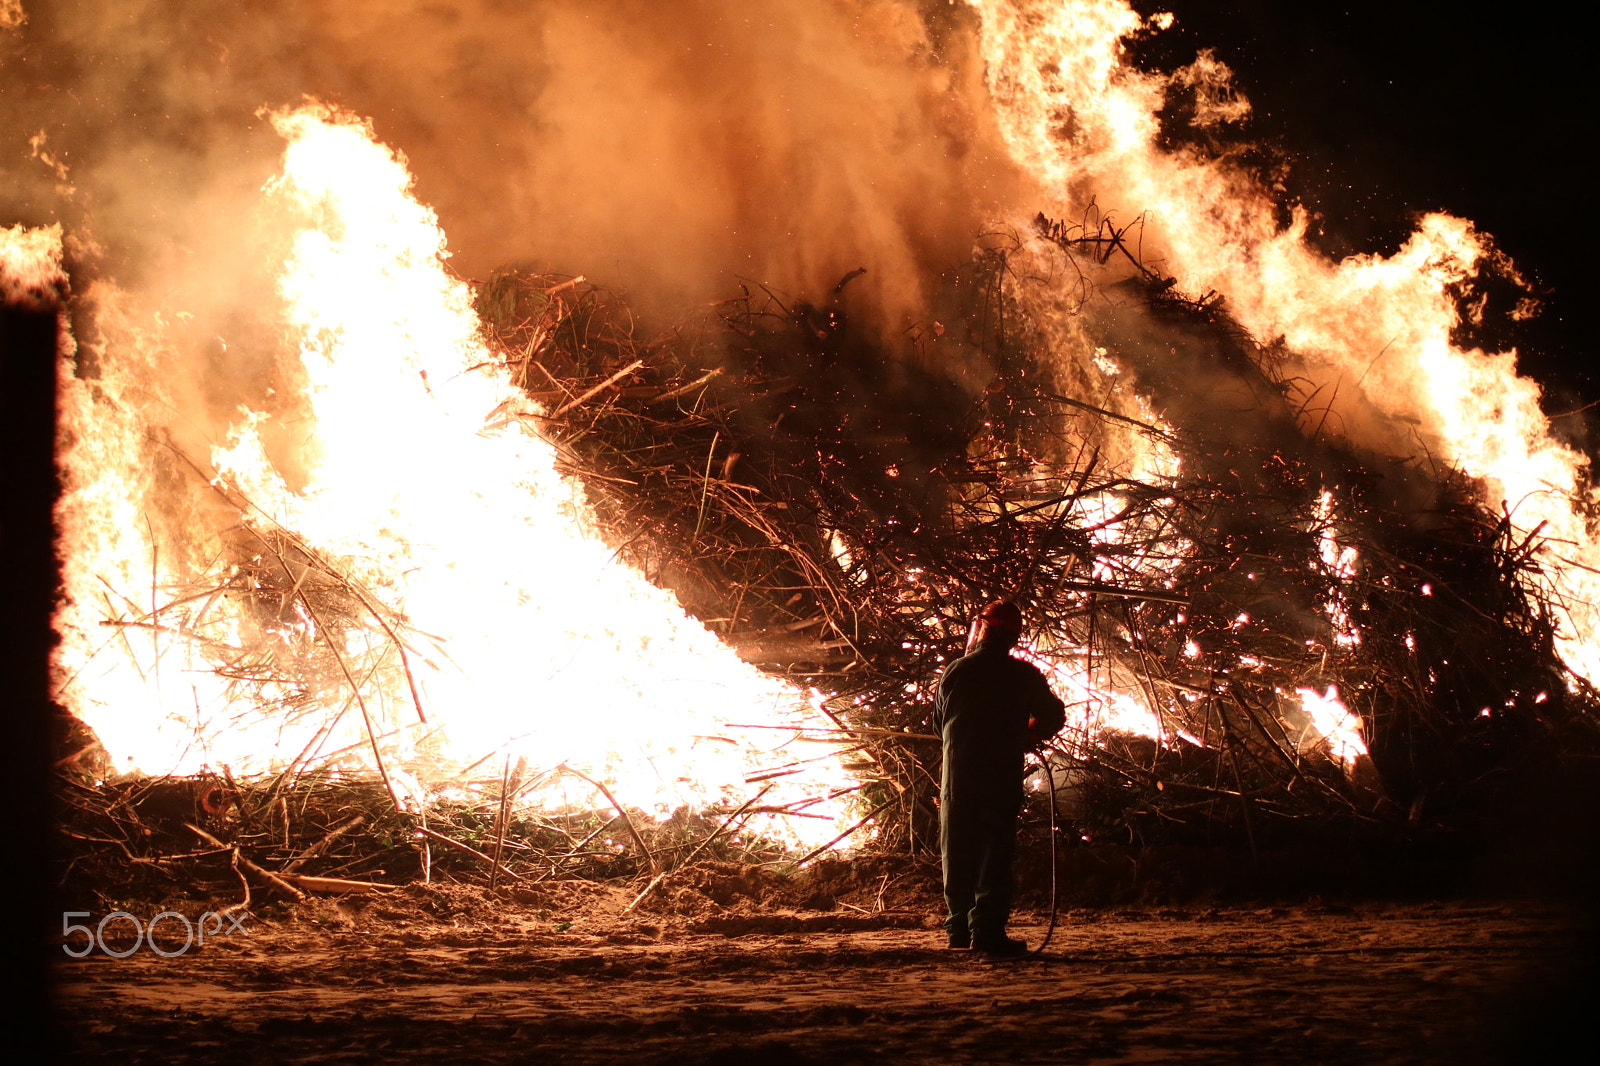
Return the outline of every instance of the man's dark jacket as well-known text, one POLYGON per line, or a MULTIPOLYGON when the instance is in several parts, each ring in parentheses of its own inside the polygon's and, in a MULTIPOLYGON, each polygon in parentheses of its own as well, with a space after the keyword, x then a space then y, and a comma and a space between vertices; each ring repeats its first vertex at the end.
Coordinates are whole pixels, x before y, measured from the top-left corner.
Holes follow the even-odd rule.
POLYGON ((939 683, 932 722, 943 739, 942 801, 1015 802, 1021 799, 1023 759, 1030 746, 1029 721, 1034 719, 1034 734, 1041 739, 1053 736, 1064 724, 1064 707, 1037 666, 1011 656, 1005 643, 981 642, 971 653, 949 665, 939 683))

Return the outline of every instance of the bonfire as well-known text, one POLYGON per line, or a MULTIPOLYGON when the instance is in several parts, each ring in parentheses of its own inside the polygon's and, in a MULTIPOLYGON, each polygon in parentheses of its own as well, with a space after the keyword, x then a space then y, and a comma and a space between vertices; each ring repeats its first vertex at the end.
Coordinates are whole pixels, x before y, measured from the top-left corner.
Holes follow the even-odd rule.
MULTIPOLYGON (((260 195, 261 300, 231 313, 228 336, 204 336, 189 312, 101 275, 93 243, 59 228, 7 231, 3 266, 59 316, 62 597, 53 690, 79 738, 59 761, 73 876, 98 892, 134 873, 238 885, 246 909, 254 893, 379 892, 405 880, 632 879, 638 907, 698 861, 800 865, 841 848, 925 858, 934 844, 938 744, 926 725, 933 688, 982 602, 1009 596, 1030 619, 1025 646, 1069 704, 1069 729, 1037 753, 1031 814, 1060 842, 1233 841, 1254 850, 1311 836, 1397 840, 1473 829, 1495 789, 1594 753, 1600 651, 1593 640, 1600 551, 1585 458, 1551 438, 1534 389, 1502 357, 1452 346, 1464 293, 1515 272, 1466 221, 1430 215, 1396 256, 1326 262, 1246 173, 1159 150, 1154 114, 1167 81, 1120 67, 1118 43, 1140 20, 1116 3, 1085 23, 1071 6, 980 4, 974 17, 998 144, 1029 190, 939 270, 906 284, 909 252, 784 278, 728 280, 717 299, 635 311, 627 292, 587 280, 588 263, 510 264, 470 280, 449 269, 445 237, 400 157, 360 114, 315 101, 262 113, 286 148, 260 195), (231 368, 232 378, 168 373, 176 365, 231 368)), ((1214 64, 1183 73, 1213 122, 1237 105, 1214 64)))

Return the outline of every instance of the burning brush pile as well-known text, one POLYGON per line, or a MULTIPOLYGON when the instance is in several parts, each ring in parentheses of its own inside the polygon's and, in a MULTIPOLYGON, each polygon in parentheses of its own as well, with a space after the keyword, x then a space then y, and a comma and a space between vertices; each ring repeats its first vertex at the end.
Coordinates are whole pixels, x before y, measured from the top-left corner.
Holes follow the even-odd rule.
POLYGON ((1106 294, 1089 281, 1113 254, 1137 262, 1117 229, 1056 224, 1040 216, 1034 235, 1009 235, 979 253, 963 281, 965 321, 918 327, 900 339, 909 359, 848 313, 848 275, 825 307, 747 289, 703 318, 642 341, 621 301, 581 279, 507 270, 480 289, 478 307, 495 352, 540 408, 524 414, 561 442, 563 469, 583 480, 617 555, 679 594, 686 607, 754 664, 828 697, 820 704, 845 736, 879 846, 916 849, 934 841, 938 746, 925 725, 941 668, 962 653, 975 609, 996 596, 1015 598, 1029 618, 1028 648, 1069 703, 1069 729, 1047 750, 1058 808, 1085 840, 1282 842, 1333 831, 1376 839, 1469 827, 1506 783, 1549 759, 1588 760, 1595 749, 1596 692, 1556 651, 1565 604, 1552 588, 1540 530, 1520 532, 1485 486, 1425 452, 1403 458, 1364 452, 1329 432, 1329 399, 1292 375, 1293 353, 1250 337, 1216 294, 1193 298, 1141 264, 1106 294), (1041 324, 1037 308, 1075 303, 1077 340, 1099 373, 1061 373, 1060 323, 1041 324), (1014 262, 1049 256, 1072 290, 1046 301, 1014 262), (979 365, 987 380, 947 371, 979 365))
MULTIPOLYGON (((717 771, 743 792, 639 801, 639 771, 614 755, 541 761, 487 741, 470 764, 430 741, 440 658, 466 654, 390 603, 395 581, 358 552, 331 553, 268 502, 275 487, 227 454, 206 463, 166 437, 144 442, 164 474, 223 515, 215 556, 178 585, 154 581, 152 606, 106 600, 98 628, 200 650, 183 676, 199 703, 198 663, 220 706, 246 709, 228 730, 275 729, 276 769, 129 777, 80 753, 64 777, 72 883, 106 892, 236 877, 243 893, 376 892, 397 881, 644 878, 645 892, 695 862, 803 862, 843 842, 914 856, 935 846, 938 742, 926 725, 939 673, 963 651, 974 610, 997 595, 1016 599, 1030 620, 1025 645, 1069 705, 1069 728, 1039 755, 1031 818, 1053 803, 1066 840, 1270 845, 1333 836, 1394 840, 1471 828, 1496 790, 1532 767, 1592 757, 1597 697, 1556 648, 1562 612, 1539 531, 1519 532, 1478 483, 1426 453, 1402 458, 1360 451, 1329 430, 1329 402, 1293 374, 1294 352, 1251 338, 1216 295, 1194 298, 1139 263, 1116 229, 1040 220, 1033 233, 990 237, 943 300, 956 314, 891 337, 850 313, 850 275, 820 307, 751 288, 668 330, 643 337, 622 299, 579 278, 507 269, 476 288, 473 312, 484 348, 474 368, 507 383, 473 426, 551 442, 555 471, 587 492, 582 503, 606 556, 672 593, 695 619, 803 703, 776 717, 742 695, 722 711, 714 747, 754 735, 760 759, 717 771), (1109 259, 1134 263, 1107 283, 1109 259)), ((536 575, 561 561, 533 555, 536 575)))
MULTIPOLYGON (((368 891, 405 879, 665 878, 696 862, 802 862, 839 846, 925 856, 935 844, 938 742, 927 726, 935 686, 983 602, 1014 598, 1030 622, 1023 643, 1069 706, 1069 728, 1039 755, 1031 817, 1056 816, 1071 841, 1274 843, 1470 832, 1503 786, 1591 760, 1596 752, 1600 551, 1587 458, 1551 437, 1535 386, 1458 334, 1482 309, 1479 276, 1509 268, 1468 222, 1431 214, 1395 253, 1328 262, 1308 241, 1309 217, 1231 161, 1169 138, 1182 114, 1209 136, 1249 111, 1211 57, 1167 74, 1133 68, 1126 42, 1171 23, 1113 0, 976 0, 950 4, 787 5, 778 15, 814 24, 817 64, 794 62, 791 33, 707 5, 653 30, 597 34, 589 4, 460 24, 452 55, 496 56, 529 97, 471 91, 460 122, 440 117, 428 78, 351 76, 344 99, 381 84, 398 99, 352 105, 421 122, 384 131, 420 151, 418 172, 487 264, 538 255, 470 285, 446 266, 448 241, 401 156, 319 80, 347 57, 337 33, 294 85, 238 84, 241 158, 180 238, 146 232, 150 210, 99 237, 46 135, 28 142, 49 173, 35 218, 81 221, 0 231, 0 270, 60 293, 60 604, 53 696, 86 729, 62 763, 70 880, 99 893, 200 880, 249 892, 368 891), (632 296, 552 271, 615 260, 632 296), (467 124, 492 166, 448 152, 467 124)), ((89 165, 81 196, 139 199, 89 165)), ((236 48, 262 37, 241 12, 236 48)))

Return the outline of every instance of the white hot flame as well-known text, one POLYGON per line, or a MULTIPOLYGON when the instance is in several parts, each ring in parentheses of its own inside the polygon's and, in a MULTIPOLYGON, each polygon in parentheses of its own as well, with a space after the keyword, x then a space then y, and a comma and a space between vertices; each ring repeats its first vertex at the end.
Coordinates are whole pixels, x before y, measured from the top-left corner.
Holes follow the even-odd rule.
POLYGON ((1368 750, 1362 737, 1360 720, 1345 707, 1341 700, 1336 686, 1329 686, 1322 695, 1310 688, 1297 688, 1302 709, 1310 719, 1310 727, 1327 746, 1330 754, 1348 768, 1353 767, 1359 757, 1367 754, 1368 750))
MULTIPOLYGON (((348 662, 382 661, 358 706, 328 706, 291 724, 217 705, 216 663, 192 648, 160 671, 146 648, 143 685, 125 669, 97 675, 92 650, 75 649, 76 705, 114 751, 153 773, 186 772, 227 762, 235 771, 280 766, 307 744, 360 751, 368 719, 397 764, 468 764, 488 754, 526 755, 536 768, 566 763, 611 783, 622 800, 661 812, 746 798, 744 779, 771 763, 767 749, 788 734, 732 731, 724 723, 802 724, 820 719, 807 694, 758 673, 683 611, 674 598, 619 563, 593 530, 580 487, 556 475, 552 448, 532 427, 526 403, 478 340, 469 287, 443 268, 443 237, 431 212, 410 196, 410 175, 361 121, 308 105, 273 117, 290 146, 267 197, 299 226, 280 280, 288 327, 298 339, 312 421, 300 430, 310 476, 292 485, 268 456, 259 412, 244 412, 230 443, 213 454, 220 486, 251 501, 253 527, 289 531, 403 618, 410 668, 431 723, 423 726, 380 628, 338 628, 304 599, 285 637, 325 641, 348 662), (234 718, 224 736, 206 723, 234 718), (341 725, 318 741, 330 713, 341 725)), ((822 798, 799 825, 776 827, 792 837, 831 837, 843 804, 830 796, 853 784, 832 759, 775 780, 772 801, 822 798)), ((149 568, 153 544, 135 536, 117 581, 149 568)), ((87 601, 93 576, 80 564, 73 596, 87 601)), ((569 778, 559 787, 585 795, 569 778)))

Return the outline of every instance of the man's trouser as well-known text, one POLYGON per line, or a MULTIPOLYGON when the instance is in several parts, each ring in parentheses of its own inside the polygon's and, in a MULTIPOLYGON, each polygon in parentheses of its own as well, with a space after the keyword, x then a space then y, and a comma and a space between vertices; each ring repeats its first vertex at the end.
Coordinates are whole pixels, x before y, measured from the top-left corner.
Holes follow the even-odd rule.
POLYGON ((944 892, 948 910, 947 929, 955 935, 969 930, 977 939, 1002 937, 1010 915, 1013 897, 1012 865, 1015 852, 1017 818, 1021 803, 1020 794, 1005 796, 950 796, 940 807, 940 826, 944 892))

